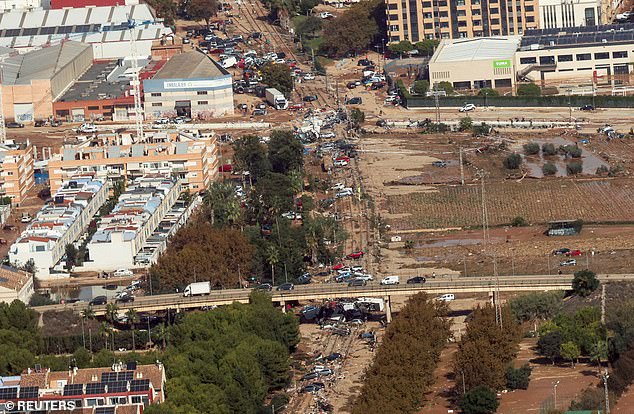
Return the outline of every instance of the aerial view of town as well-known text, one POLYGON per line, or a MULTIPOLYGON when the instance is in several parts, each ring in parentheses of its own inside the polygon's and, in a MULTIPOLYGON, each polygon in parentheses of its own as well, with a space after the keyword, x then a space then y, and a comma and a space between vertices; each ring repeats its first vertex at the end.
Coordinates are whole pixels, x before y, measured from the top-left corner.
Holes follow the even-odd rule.
POLYGON ((0 0, 0 413, 73 414, 634 414, 634 0, 0 0))

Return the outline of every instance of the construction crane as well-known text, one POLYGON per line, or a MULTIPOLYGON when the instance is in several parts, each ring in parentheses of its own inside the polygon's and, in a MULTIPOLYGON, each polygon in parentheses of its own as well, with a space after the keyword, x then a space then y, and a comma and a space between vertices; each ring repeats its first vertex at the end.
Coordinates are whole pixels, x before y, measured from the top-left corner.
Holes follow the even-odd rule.
POLYGON ((140 79, 139 75, 140 69, 138 63, 138 57, 136 41, 136 33, 135 29, 137 25, 135 20, 129 16, 128 21, 128 25, 130 32, 130 43, 133 75, 131 83, 133 88, 134 97, 135 119, 137 142, 143 142, 144 140, 143 119, 144 121, 143 109, 141 99, 140 79))

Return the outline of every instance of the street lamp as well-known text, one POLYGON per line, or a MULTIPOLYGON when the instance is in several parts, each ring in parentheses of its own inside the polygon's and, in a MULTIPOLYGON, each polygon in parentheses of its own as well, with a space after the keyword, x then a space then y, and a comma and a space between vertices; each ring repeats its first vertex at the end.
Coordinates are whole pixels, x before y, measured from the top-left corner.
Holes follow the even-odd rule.
POLYGON ((557 387, 560 382, 561 381, 557 381, 554 385, 553 387, 554 399, 554 407, 556 410, 557 406, 557 387))

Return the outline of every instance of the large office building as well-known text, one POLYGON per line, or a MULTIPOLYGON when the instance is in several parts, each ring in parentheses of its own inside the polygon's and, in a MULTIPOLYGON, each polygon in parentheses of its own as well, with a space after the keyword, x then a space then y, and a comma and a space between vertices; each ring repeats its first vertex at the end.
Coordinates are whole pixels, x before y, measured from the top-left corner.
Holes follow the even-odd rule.
POLYGON ((388 31, 388 42, 392 43, 407 40, 414 43, 426 39, 453 39, 496 36, 521 35, 530 29, 559 28, 605 24, 611 22, 614 15, 620 7, 620 1, 602 0, 463 0, 425 0, 421 1, 409 0, 385 0, 388 31))
POLYGON ((183 186, 194 192, 199 192, 207 188, 218 176, 218 148, 215 137, 210 136, 200 137, 189 134, 160 132, 161 133, 147 134, 145 142, 137 142, 132 136, 100 135, 90 141, 64 147, 50 159, 48 164, 51 187, 55 188, 77 174, 92 174, 101 180, 114 179, 134 180, 147 174, 162 173, 172 174, 182 180, 183 186))
POLYGON ((9 249, 9 257, 10 263, 21 266, 32 260, 35 270, 35 276, 42 279, 55 277, 51 270, 63 258, 67 245, 76 241, 86 229, 94 215, 107 199, 108 193, 108 187, 103 181, 94 179, 91 175, 77 176, 62 184, 52 196, 52 201, 41 209, 33 220, 9 249))
POLYGON ((171 29, 165 26, 162 21, 156 17, 154 10, 146 4, 126 5, 121 1, 119 6, 68 8, 49 10, 38 9, 32 10, 12 10, 0 14, 0 46, 16 49, 23 53, 32 49, 58 43, 65 39, 86 43, 92 46, 95 59, 104 59, 123 58, 132 56, 131 32, 135 37, 138 57, 150 56, 153 42, 173 35, 171 29), (134 22, 134 27, 130 29, 130 20, 134 22))
POLYGON ((156 74, 152 79, 143 80, 144 98, 144 111, 147 119, 152 119, 169 116, 184 116, 202 120, 232 114, 234 110, 232 80, 231 75, 223 68, 206 54, 198 51, 193 51, 173 56, 156 74))

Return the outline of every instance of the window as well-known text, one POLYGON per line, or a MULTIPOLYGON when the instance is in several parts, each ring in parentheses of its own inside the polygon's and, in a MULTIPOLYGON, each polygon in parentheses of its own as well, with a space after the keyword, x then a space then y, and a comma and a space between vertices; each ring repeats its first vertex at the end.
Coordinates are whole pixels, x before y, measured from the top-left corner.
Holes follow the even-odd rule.
POLYGON ((433 24, 431 23, 424 23, 424 29, 433 29, 433 24))
POLYGON ((162 103, 158 102, 152 103, 152 106, 155 107, 161 107, 162 105, 162 103))
POLYGON ((479 5, 481 4, 481 0, 472 0, 472 5, 479 5))
POLYGON ((200 105, 208 105, 208 101, 198 101, 197 104, 200 105))
POLYGON ((458 17, 462 17, 466 16, 466 10, 459 10, 457 11, 457 15, 458 17))
POLYGON ((459 21, 458 23, 458 27, 467 27, 467 22, 465 21, 459 21))
POLYGON ((609 52, 600 52, 594 54, 594 58, 597 60, 602 60, 611 58, 610 57, 609 52))
POLYGON ((586 67, 588 68, 578 68, 577 71, 588 71, 593 69, 590 67, 586 67))
POLYGON ((12 171, 7 171, 7 175, 9 176, 13 176, 14 175, 12 171))
POLYGON ((520 64, 536 64, 537 62, 537 61, 536 57, 526 57, 524 58, 520 58, 520 64))
POLYGON ((163 95, 159 92, 155 92, 150 94, 152 95, 150 96, 155 97, 160 97, 163 95))
POLYGON ((555 63, 555 57, 553 56, 540 56, 539 61, 541 65, 550 65, 555 63))
POLYGON ((457 0, 456 5, 459 6, 464 6, 465 4, 465 0, 457 0))
POLYGON ((197 91, 197 95, 206 95, 209 93, 206 91, 197 91))
POLYGON ((459 32, 459 38, 466 38, 468 37, 468 33, 466 32, 459 32))
MULTIPOLYGON (((389 20, 398 20, 398 14, 390 14, 389 16, 389 20)), ((201 95, 201 93, 199 93, 203 91, 198 91, 198 94, 201 95)))
POLYGON ((613 52, 613 58, 627 58, 628 56, 628 52, 626 51, 616 51, 618 52, 613 52))
POLYGON ((472 14, 475 16, 479 16, 481 15, 481 11, 478 9, 474 10, 473 10, 472 14))
POLYGON ((440 1, 439 4, 440 7, 446 7, 447 5, 447 1, 440 1))
POLYGON ((388 4, 388 9, 391 10, 396 10, 398 7, 398 5, 396 4, 388 4))
POLYGON ((423 14, 423 18, 428 19, 434 18, 433 17, 432 13, 428 12, 424 13, 423 14))
POLYGON ((569 62, 573 61, 573 59, 572 55, 559 55, 558 57, 558 61, 561 62, 569 62))
POLYGON ((441 22, 440 25, 441 28, 449 28, 449 23, 447 22, 441 22))
POLYGON ((448 11, 442 11, 439 13, 439 17, 444 18, 448 17, 448 11))
POLYGON ((535 20, 534 16, 527 16, 526 19, 527 22, 534 22, 535 20))
MULTIPOLYGON (((491 24, 494 25, 499 25, 500 21, 498 18, 493 18, 495 19, 491 19, 491 24)), ((495 35, 494 33, 493 35, 495 35)))
POLYGON ((525 7, 525 11, 527 12, 531 12, 534 11, 534 6, 532 6, 526 5, 525 7))
POLYGON ((499 9, 497 8, 491 8, 490 10, 490 14, 497 14, 499 13, 499 9))
POLYGON ((113 109, 113 106, 111 105, 105 105, 102 107, 105 111, 105 109, 113 109))
POLYGON ((584 53, 582 54, 577 54, 576 56, 576 60, 578 61, 582 61, 591 60, 591 54, 589 53, 584 53))
POLYGON ((99 110, 99 106, 88 106, 87 109, 90 110, 99 110))
POLYGON ((474 26, 479 26, 481 25, 481 21, 479 20, 474 20, 473 23, 474 26))
POLYGON ((427 7, 432 7, 432 3, 429 1, 425 1, 427 2, 423 2, 422 5, 424 8, 427 7))
MULTIPOLYGON (((390 31, 399 31, 399 26, 397 25, 390 25, 389 28, 390 31)), ((391 39, 391 41, 400 41, 400 37, 398 36, 393 36, 391 39)))

